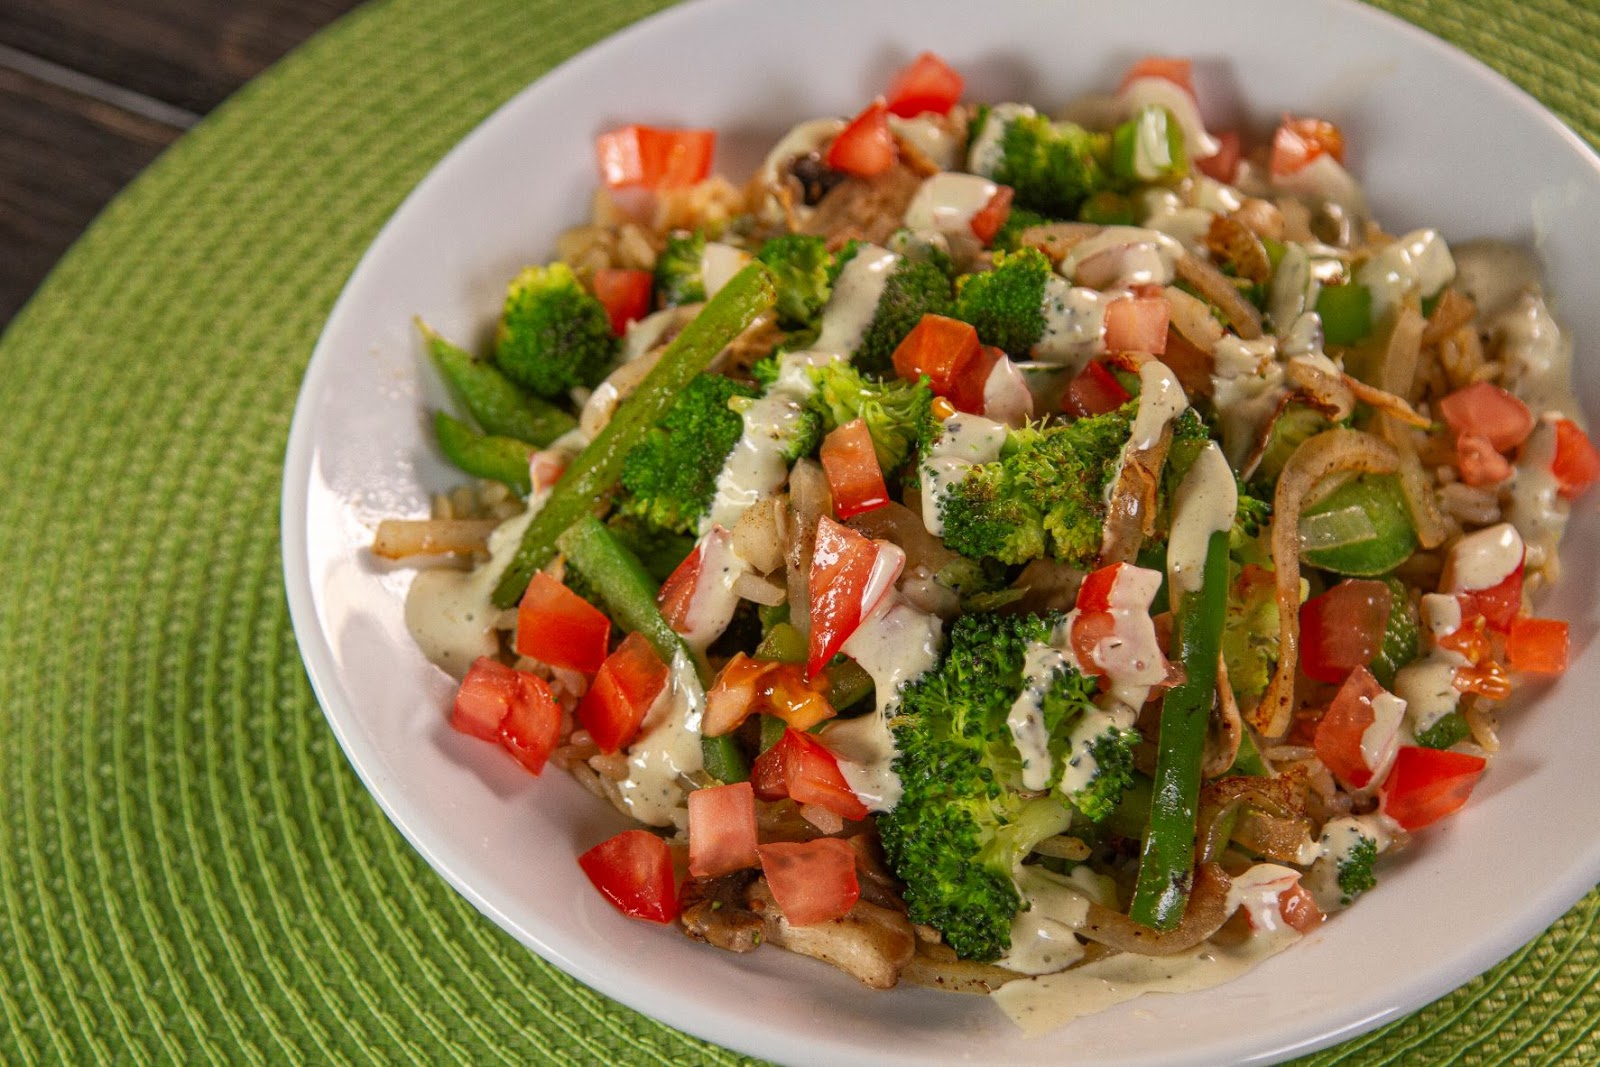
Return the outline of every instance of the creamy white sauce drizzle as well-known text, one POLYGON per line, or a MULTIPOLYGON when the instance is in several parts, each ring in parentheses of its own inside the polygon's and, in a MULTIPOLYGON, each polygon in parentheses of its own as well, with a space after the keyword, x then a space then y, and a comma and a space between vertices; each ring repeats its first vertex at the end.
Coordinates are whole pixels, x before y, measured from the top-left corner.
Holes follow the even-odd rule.
POLYGON ((1011 426, 1020 427, 1033 416, 1034 404, 1033 396, 1016 363, 1005 355, 998 359, 985 382, 983 394, 984 416, 1011 426))
POLYGON ((1308 855, 1300 856, 1300 862, 1311 866, 1302 881, 1321 911, 1328 913, 1347 907, 1351 900, 1338 883, 1338 868, 1363 841, 1371 841, 1380 855, 1390 847, 1393 837, 1385 817, 1374 814, 1354 817, 1348 816, 1332 819, 1324 824, 1320 839, 1311 845, 1308 855))
POLYGON ((1460 592, 1491 589, 1506 579, 1524 562, 1524 543, 1515 526, 1506 521, 1465 535, 1452 545, 1447 558, 1448 592, 1460 592))
POLYGON ((645 824, 654 826, 681 825, 686 821, 685 801, 688 777, 703 769, 700 728, 704 711, 705 693, 687 653, 678 651, 669 667, 669 685, 645 717, 639 738, 628 748, 628 775, 619 785, 620 793, 631 814, 645 824))
POLYGON ((1013 918, 1010 949, 996 964, 1009 970, 1028 975, 1041 975, 1061 971, 1075 963, 1084 956, 1084 947, 1074 933, 1087 921, 1090 899, 1073 880, 1037 866, 1022 866, 1015 871, 1015 881, 1025 905, 1013 918))
POLYGON ((992 178, 996 176, 1002 157, 1002 140, 1005 126, 1016 118, 1037 116, 1037 111, 1031 106, 1014 103, 1001 103, 990 107, 968 150, 968 170, 976 174, 992 178))
POLYGON ((1104 352, 1105 316, 1107 305, 1126 294, 1119 292, 1102 292, 1096 289, 1070 285, 1062 278, 1053 274, 1047 277, 1041 304, 1045 327, 1030 353, 1033 359, 1062 366, 1074 374, 1093 356, 1104 352))
POLYGON ((1289 241, 1271 279, 1268 292, 1268 314, 1275 333, 1281 338, 1286 337, 1295 323, 1303 313, 1314 309, 1321 286, 1312 271, 1310 257, 1303 245, 1289 241))
POLYGON ((1031 642, 1025 653, 1022 688, 1007 715, 1007 725, 1022 762, 1022 784, 1024 789, 1039 791, 1048 787, 1054 771, 1053 759, 1049 750, 1049 733, 1043 720, 1042 705, 1052 681, 1069 666, 1066 656, 1058 649, 1042 642, 1031 642))
POLYGON ((696 548, 700 555, 700 567, 695 587, 685 614, 686 629, 680 633, 686 644, 697 653, 701 653, 726 630, 737 608, 740 599, 734 588, 738 579, 749 570, 748 565, 734 550, 730 531, 719 525, 714 525, 700 540, 696 548))
POLYGON ((1168 135, 1169 115, 1159 110, 1141 108, 1136 111, 1133 119, 1135 123, 1133 144, 1132 163, 1134 174, 1141 181, 1156 181, 1168 174, 1178 160, 1174 160, 1168 135))
POLYGON ((1059 267, 1062 276, 1096 289, 1143 284, 1168 285, 1174 280, 1176 263, 1184 252, 1183 244, 1170 235, 1153 229, 1129 226, 1108 226, 1074 246, 1063 259, 1059 267))
POLYGON ((816 350, 848 357, 855 352, 870 325, 888 278, 900 261, 900 256, 879 246, 863 244, 841 270, 823 314, 819 338, 815 344, 816 350))
POLYGON ((1374 720, 1362 733, 1360 745, 1363 761, 1373 774, 1372 783, 1374 787, 1382 781, 1397 754, 1400 743, 1400 733, 1407 707, 1406 700, 1384 691, 1371 699, 1374 720))
POLYGON ((1230 334, 1221 338, 1214 347, 1213 402, 1221 426, 1224 452, 1229 464, 1238 469, 1246 462, 1288 389, 1282 364, 1276 361, 1277 345, 1275 338, 1268 337, 1247 341, 1230 334))
POLYGON ((719 473, 711 507, 700 523, 702 532, 718 525, 731 530, 745 511, 754 504, 776 493, 788 478, 789 466, 784 456, 802 425, 802 405, 815 389, 807 369, 833 358, 822 352, 787 353, 781 358, 779 376, 763 396, 751 402, 742 413, 743 425, 741 436, 719 473))
POLYGON ((1009 431, 1005 424, 977 415, 958 413, 944 420, 941 434, 934 442, 920 466, 923 522, 927 530, 937 536, 943 536, 942 504, 951 487, 961 481, 973 466, 998 460, 1009 431))
POLYGON ((957 172, 941 172, 925 179, 907 207, 904 225, 913 230, 926 230, 967 238, 972 236, 971 224, 973 217, 989 203, 999 188, 993 181, 980 175, 957 172))
POLYGON ((1165 78, 1150 76, 1133 79, 1117 93, 1117 99, 1126 109, 1125 114, 1131 114, 1146 106, 1153 105, 1167 109, 1183 131, 1185 152, 1191 159, 1202 159, 1215 154, 1220 148, 1220 143, 1207 132, 1194 98, 1175 83, 1165 78))
POLYGON ((912 145, 938 167, 947 171, 954 169, 958 163, 961 144, 960 130, 942 116, 924 114, 909 119, 891 114, 887 118, 891 132, 912 145))
POLYGON ((1409 715, 1409 727, 1414 735, 1423 733, 1457 708, 1461 696, 1454 684, 1456 668, 1464 663, 1464 659, 1447 650, 1435 649, 1433 654, 1402 667, 1395 676, 1395 694, 1405 700, 1409 715))
POLYGON ((491 595, 501 573, 519 547, 524 531, 548 495, 548 491, 530 497, 527 510, 504 521, 488 538, 489 560, 468 572, 445 567, 422 570, 414 577, 405 601, 405 621, 412 638, 427 659, 456 678, 463 677, 476 657, 496 654, 500 645, 493 626, 501 611, 492 603, 491 595))
POLYGON ((1159 360, 1151 359, 1141 365, 1139 371, 1141 387, 1136 415, 1132 425, 1127 450, 1148 450, 1156 445, 1167 425, 1189 407, 1188 398, 1172 370, 1159 360))
POLYGON ((1271 863, 1258 863, 1231 879, 1225 909, 1229 914, 1242 907, 1246 911, 1254 931, 1270 934, 1292 930, 1283 917, 1281 907, 1281 894, 1295 886, 1300 881, 1301 873, 1293 868, 1271 863))
POLYGON ((1455 277, 1456 269, 1447 244, 1434 229, 1417 229, 1406 234, 1381 250, 1356 271, 1356 280, 1370 289, 1372 300, 1372 313, 1375 322, 1380 322, 1395 310, 1408 292, 1416 288, 1422 298, 1433 296, 1455 277))
POLYGON ((1541 420, 1531 433, 1514 468, 1514 475, 1509 488, 1509 500, 1505 515, 1523 538, 1526 550, 1526 566, 1530 572, 1543 572, 1549 578, 1557 560, 1557 549, 1565 531, 1570 511, 1570 504, 1560 496, 1560 484, 1553 471, 1556 440, 1554 425, 1548 420, 1541 420))
POLYGON ((1131 727, 1134 718, 1132 706, 1126 706, 1119 700, 1113 704, 1113 710, 1096 709, 1083 712, 1068 738, 1068 751, 1063 767, 1059 790, 1063 796, 1070 798, 1090 785, 1099 771, 1098 763, 1092 752, 1092 742, 1112 729, 1131 727))
POLYGON ((1502 338, 1501 355, 1508 365, 1512 390, 1535 414, 1558 413, 1583 425, 1585 421, 1571 385, 1573 349, 1572 339, 1554 319, 1544 301, 1536 292, 1523 294, 1510 308, 1494 320, 1492 328, 1502 338))
POLYGON ((720 242, 707 241, 701 254, 701 266, 702 280, 707 299, 713 296, 741 269, 750 262, 751 255, 738 247, 720 242))
MULTIPOLYGON (((1119 569, 1108 598, 1108 613, 1112 619, 1112 632, 1099 639, 1090 651, 1091 664, 1085 664, 1078 658, 1076 646, 1065 639, 1082 610, 1076 607, 1067 615, 1054 641, 1081 674, 1104 673, 1108 682, 1107 694, 1115 706, 1132 710, 1140 708, 1147 700, 1150 689, 1165 680, 1168 666, 1161 649, 1149 608, 1163 580, 1159 572, 1125 564, 1119 569)), ((1131 725, 1131 721, 1118 720, 1118 725, 1131 725)))
POLYGON ((1176 603, 1179 596, 1198 592, 1201 587, 1208 543, 1212 533, 1229 531, 1233 523, 1238 503, 1237 484, 1228 462, 1215 442, 1207 442, 1174 494, 1172 527, 1167 552, 1168 579, 1176 603))

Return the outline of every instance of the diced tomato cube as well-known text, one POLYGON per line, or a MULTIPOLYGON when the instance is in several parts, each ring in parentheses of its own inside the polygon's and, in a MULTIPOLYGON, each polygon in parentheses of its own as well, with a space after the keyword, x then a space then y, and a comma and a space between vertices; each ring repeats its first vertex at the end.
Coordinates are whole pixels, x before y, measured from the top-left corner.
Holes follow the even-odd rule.
POLYGON ((1600 479, 1600 454, 1589 438, 1577 424, 1567 419, 1560 419, 1555 422, 1556 446, 1551 469, 1558 482, 1558 492, 1566 499, 1574 499, 1600 479))
POLYGON ((666 841, 642 828, 625 831, 590 849, 578 858, 578 863, 597 890, 625 915, 642 920, 668 924, 677 917, 678 910, 671 853, 666 841))
POLYGON ((810 625, 807 677, 815 677, 848 639, 872 606, 862 603, 878 552, 877 546, 863 535, 824 516, 819 521, 814 552, 809 573, 810 625))
POLYGON ((749 781, 693 790, 688 797, 689 873, 695 877, 713 877, 757 865, 759 861, 757 850, 758 839, 754 792, 749 781))
POLYGON ((1105 364, 1099 361, 1089 362, 1072 380, 1063 395, 1061 407, 1063 411, 1081 418, 1103 414, 1119 409, 1131 399, 1131 395, 1105 364))
POLYGON ((667 684, 668 670, 650 642, 642 633, 635 631, 627 636, 613 653, 603 663, 577 709, 578 719, 603 753, 614 753, 632 741, 649 709, 667 684))
POLYGON ((682 633, 689 629, 689 615, 695 592, 698 586, 704 551, 704 544, 698 544, 674 570, 663 584, 657 595, 657 601, 663 616, 675 631, 682 633))
POLYGON ((934 393, 951 401, 958 410, 981 414, 983 390, 988 373, 995 362, 985 354, 976 330, 971 324, 943 316, 929 314, 924 316, 896 348, 892 358, 896 373, 905 380, 914 382, 926 375, 934 393))
POLYGON ((816 804, 852 821, 866 818, 868 810, 848 785, 832 752, 810 734, 786 727, 783 737, 756 760, 752 768, 751 780, 757 796, 767 801, 788 797, 801 804, 816 804))
POLYGON ((1308 934, 1322 924, 1325 917, 1309 891, 1297 881, 1292 887, 1283 891, 1279 896, 1279 911, 1288 925, 1303 935, 1308 934))
POLYGON ((1170 307, 1164 297, 1146 297, 1137 296, 1120 298, 1109 303, 1105 310, 1105 344, 1111 352, 1143 352, 1158 356, 1165 352, 1170 312, 1170 307))
POLYGON ((479 657, 471 665, 458 690, 453 706, 451 724, 456 730, 484 740, 498 741, 500 737, 500 724, 509 712, 513 703, 520 698, 519 672, 489 657, 479 657))
POLYGON ((1421 829, 1455 812, 1464 805, 1486 765, 1486 759, 1462 753, 1403 745, 1398 753, 1391 771, 1380 788, 1383 812, 1409 832, 1421 829))
POLYGON ((650 311, 653 287, 653 273, 645 270, 606 268, 595 272, 593 283, 595 296, 605 308, 610 319, 612 330, 617 336, 625 335, 628 323, 644 318, 650 311))
POLYGON ((764 876, 784 918, 793 926, 811 925, 842 917, 856 904, 860 893, 853 848, 843 840, 826 837, 807 842, 789 843, 781 842, 758 846, 764 876))
POLYGON ((1273 138, 1270 161, 1270 174, 1275 179, 1294 174, 1324 155, 1329 155, 1337 162, 1343 163, 1344 147, 1342 133, 1334 123, 1316 118, 1285 115, 1273 138))
POLYGON ((1076 599, 1076 607, 1083 612, 1096 612, 1109 610, 1112 605, 1112 596, 1118 577, 1124 568, 1132 565, 1120 562, 1099 568, 1085 576, 1079 588, 1076 599))
POLYGON ((651 189, 673 188, 695 184, 709 175, 715 144, 715 132, 710 130, 658 128, 640 125, 629 125, 600 135, 596 142, 597 159, 602 180, 610 188, 641 187, 651 189))
POLYGON ((518 671, 519 690, 499 728, 499 741, 532 774, 539 775, 560 740, 562 721, 562 710, 546 682, 536 675, 518 671))
POLYGON ((1113 636, 1116 628, 1115 616, 1108 610, 1096 611, 1081 611, 1074 617, 1069 637, 1081 672, 1087 676, 1105 677, 1109 674, 1096 660, 1096 651, 1102 641, 1113 636))
POLYGON ((606 615, 545 572, 537 572, 529 584, 518 609, 515 649, 520 654, 553 666, 575 670, 592 675, 600 668, 608 653, 610 621, 606 615))
POLYGON ((896 116, 911 118, 927 111, 945 115, 959 100, 964 88, 964 79, 938 56, 925 50, 895 75, 887 92, 887 110, 896 116))
POLYGON ((1488 589, 1459 592, 1455 594, 1461 604, 1461 612, 1464 623, 1476 616, 1482 616, 1490 628, 1502 633, 1508 631, 1513 619, 1521 612, 1523 579, 1525 566, 1520 564, 1513 572, 1495 586, 1488 589))
POLYGON ((887 109, 883 100, 879 99, 873 102, 849 123, 834 140, 826 152, 824 161, 829 168, 859 177, 870 178, 882 174, 893 166, 898 156, 898 149, 887 122, 887 109))
POLYGON ((1508 664, 1513 670, 1539 674, 1559 674, 1565 671, 1568 662, 1569 640, 1568 623, 1559 620, 1525 617, 1518 617, 1511 622, 1505 645, 1508 664))
POLYGON ((1497 485, 1509 478, 1514 472, 1513 466, 1493 445, 1487 438, 1471 433, 1461 433, 1457 439, 1457 464, 1463 482, 1469 486, 1480 487, 1497 485))
POLYGON ((1363 666, 1355 669, 1341 687, 1317 726, 1314 743, 1317 756, 1339 780, 1356 789, 1364 788, 1372 779, 1374 771, 1367 765, 1362 746, 1363 735, 1375 720, 1372 700, 1385 692, 1368 670, 1363 666))
POLYGON ((1392 593, 1382 581, 1356 579, 1343 582, 1300 607, 1301 647, 1301 668, 1308 678, 1334 684, 1340 683, 1356 668, 1369 664, 1380 648, 1392 605, 1392 593))
POLYGON ((1238 168, 1242 153, 1241 139, 1237 131, 1227 131, 1214 135, 1220 147, 1215 154, 1194 161, 1195 166, 1203 174, 1217 181, 1230 185, 1237 178, 1238 168))
POLYGON ((1138 79, 1149 77, 1162 78, 1180 87, 1191 97, 1195 96, 1192 79, 1192 61, 1186 58, 1162 56, 1146 56, 1133 64, 1124 76, 1119 88, 1119 92, 1138 79))
POLYGON ((1526 440, 1536 421, 1524 402, 1504 389, 1486 382, 1477 382, 1447 395, 1439 403, 1441 414, 1449 426, 1459 435, 1469 434, 1484 439, 1498 452, 1507 452, 1526 440))
POLYGON ((842 519, 885 506, 889 501, 888 492, 870 433, 863 419, 857 418, 836 428, 826 436, 820 451, 820 458, 829 483, 835 514, 842 519))
POLYGON ((969 225, 975 237, 984 245, 989 245, 1008 219, 1011 209, 1015 190, 1008 186, 1000 185, 990 200, 972 217, 969 225))

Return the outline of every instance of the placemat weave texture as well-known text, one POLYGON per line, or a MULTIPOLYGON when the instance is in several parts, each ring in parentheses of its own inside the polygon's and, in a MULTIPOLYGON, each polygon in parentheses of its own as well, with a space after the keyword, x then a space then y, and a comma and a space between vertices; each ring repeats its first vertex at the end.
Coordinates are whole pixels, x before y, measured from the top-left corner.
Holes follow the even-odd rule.
MULTIPOLYGON (((361 788, 325 725, 300 665, 284 599, 277 524, 281 464, 296 390, 321 324, 358 257, 406 193, 451 146, 504 99, 579 49, 663 5, 655 0, 391 0, 359 10, 257 80, 173 148, 103 213, 0 342, 0 555, 8 569, 0 588, 0 1062, 456 1063, 743 1063, 743 1058, 673 1032, 565 978, 479 916, 415 855, 361 788)), ((1508 962, 1415 1015, 1303 1064, 1600 1062, 1600 891, 1508 962)), ((1590 141, 1600 146, 1600 8, 1591 0, 1382 0, 1384 6, 1474 53, 1534 93, 1590 141)))

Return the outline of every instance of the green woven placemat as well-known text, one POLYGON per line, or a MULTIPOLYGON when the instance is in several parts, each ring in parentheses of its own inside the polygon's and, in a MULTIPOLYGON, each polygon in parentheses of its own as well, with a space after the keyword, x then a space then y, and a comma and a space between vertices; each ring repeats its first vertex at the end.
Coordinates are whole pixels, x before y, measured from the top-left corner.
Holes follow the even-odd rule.
MULTIPOLYGON (((570 54, 661 5, 653 0, 394 0, 358 11, 255 82, 165 155, 102 215, 0 342, 0 556, 7 564, 0 586, 0 1062, 736 1063, 740 1058, 659 1025, 563 977, 478 915, 414 854, 367 796, 332 739, 303 674, 284 604, 277 525, 280 466, 296 389, 318 331, 347 275, 386 217, 439 157, 497 104, 570 54)), ((1415 1015, 1306 1063, 1600 1061, 1600 893, 1594 893, 1514 959, 1415 1015)), ((1475 53, 1525 86, 1597 145, 1600 141, 1600 12, 1591 0, 1386 1, 1384 5, 1475 53)))

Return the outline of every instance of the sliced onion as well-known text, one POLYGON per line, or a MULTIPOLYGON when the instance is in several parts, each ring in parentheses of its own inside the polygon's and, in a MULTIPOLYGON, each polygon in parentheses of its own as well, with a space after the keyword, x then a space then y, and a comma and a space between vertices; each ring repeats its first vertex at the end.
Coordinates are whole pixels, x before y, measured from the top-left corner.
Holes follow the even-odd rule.
POLYGON ((1377 532, 1369 516, 1361 507, 1353 505, 1338 510, 1302 516, 1299 523, 1300 545, 1303 552, 1326 550, 1371 541, 1377 537, 1377 532))
POLYGON ((1246 340, 1258 339, 1263 336, 1261 314, 1240 292, 1230 279, 1212 264, 1186 252, 1178 258, 1176 265, 1177 277, 1193 286, 1203 298, 1220 309, 1239 335, 1246 340))
POLYGON ((831 512, 831 497, 825 473, 818 462, 803 459, 796 463, 790 474, 789 512, 787 518, 789 540, 786 548, 788 601, 796 610, 791 611, 790 623, 805 636, 809 636, 809 613, 806 607, 810 602, 808 590, 809 574, 815 543, 817 526, 822 516, 831 512))
POLYGON ((732 591, 737 597, 765 606, 775 606, 784 602, 787 595, 786 587, 767 577, 746 572, 739 575, 735 580, 732 591))
POLYGON ((1174 930, 1162 932, 1147 927, 1120 913, 1093 902, 1089 902, 1087 919, 1077 932, 1085 937, 1121 951, 1150 956, 1168 956, 1188 950, 1211 937, 1228 918, 1227 899, 1231 882, 1221 867, 1213 863, 1205 863, 1197 867, 1187 906, 1182 920, 1174 930))
POLYGON ((372 547, 374 554, 386 559, 398 559, 420 555, 461 554, 486 550, 488 536, 500 523, 495 519, 422 519, 418 520, 386 519, 379 523, 372 547))

